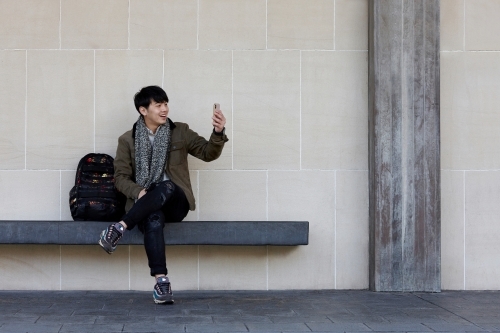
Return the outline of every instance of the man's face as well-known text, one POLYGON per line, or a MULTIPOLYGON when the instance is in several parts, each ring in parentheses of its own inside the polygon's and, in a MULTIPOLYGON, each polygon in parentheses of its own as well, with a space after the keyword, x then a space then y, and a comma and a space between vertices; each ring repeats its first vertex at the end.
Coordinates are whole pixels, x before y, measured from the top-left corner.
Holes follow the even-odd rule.
POLYGON ((140 113, 144 116, 145 124, 150 130, 155 131, 161 125, 166 123, 169 110, 167 102, 157 102, 152 100, 150 104, 147 108, 141 107, 139 109, 140 113))

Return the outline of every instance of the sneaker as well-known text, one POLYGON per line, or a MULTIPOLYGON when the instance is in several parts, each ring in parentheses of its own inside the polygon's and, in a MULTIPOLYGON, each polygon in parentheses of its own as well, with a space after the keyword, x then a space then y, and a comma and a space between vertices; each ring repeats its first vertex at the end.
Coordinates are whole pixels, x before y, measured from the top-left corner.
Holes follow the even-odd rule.
POLYGON ((153 297, 156 304, 172 304, 174 303, 173 296, 170 283, 168 277, 164 276, 162 276, 157 278, 157 282, 154 287, 153 297))
POLYGON ((116 249, 117 244, 119 239, 123 236, 124 227, 119 223, 109 225, 105 230, 102 231, 98 244, 109 254, 112 254, 116 249))

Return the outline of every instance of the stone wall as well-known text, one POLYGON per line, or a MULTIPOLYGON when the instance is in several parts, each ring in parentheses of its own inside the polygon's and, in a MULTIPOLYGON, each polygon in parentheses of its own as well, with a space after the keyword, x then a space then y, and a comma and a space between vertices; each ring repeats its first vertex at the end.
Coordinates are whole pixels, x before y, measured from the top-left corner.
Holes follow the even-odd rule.
MULTIPOLYGON (((169 95, 171 120, 186 122, 201 135, 208 136, 211 131, 211 104, 218 101, 227 118, 228 142, 220 159, 209 164, 190 159, 191 177, 197 199, 197 210, 188 215, 187 220, 310 220, 310 245, 298 247, 221 247, 202 246, 167 247, 167 258, 174 289, 362 289, 368 287, 367 56, 368 0, 8 0, 0 2, 0 198, 1 219, 71 219, 68 204, 68 191, 73 185, 76 166, 80 157, 89 152, 115 153, 118 135, 131 128, 138 115, 132 103, 133 94, 143 86, 154 84, 163 86, 169 95)), ((4 246, 0 247, 0 289, 151 289, 152 283, 143 248, 139 246, 122 246, 110 257, 97 246, 4 246)))
POLYGON ((500 233, 500 142, 500 51, 500 1, 492 0, 441 0, 441 156, 442 180, 442 289, 500 289, 500 243, 497 238, 500 233))
MULTIPOLYGON (((144 85, 161 84, 170 96, 171 119, 189 123, 200 135, 209 136, 211 103, 219 102, 228 119, 227 130, 230 139, 219 161, 208 164, 190 159, 191 176, 199 207, 188 215, 188 220, 310 220, 310 245, 296 248, 260 247, 253 248, 196 246, 167 247, 167 256, 174 289, 362 289, 368 287, 367 56, 368 0, 62 0, 8 0, 0 2, 0 210, 3 219, 69 219, 68 198, 78 158, 91 151, 114 154, 117 136, 129 129, 137 117, 131 96, 144 85)), ((497 110, 500 100, 500 0, 441 0, 442 289, 499 289, 500 179, 500 114, 497 110)), ((96 246, 1 246, 0 251, 0 289, 151 289, 152 283, 142 247, 123 246, 111 257, 96 246)))

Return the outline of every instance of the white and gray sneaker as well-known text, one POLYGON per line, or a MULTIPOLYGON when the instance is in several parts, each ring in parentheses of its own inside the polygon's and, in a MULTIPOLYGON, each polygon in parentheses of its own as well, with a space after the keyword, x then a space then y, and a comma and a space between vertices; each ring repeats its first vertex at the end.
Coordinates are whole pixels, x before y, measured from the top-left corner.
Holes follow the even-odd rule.
POLYGON ((116 249, 117 244, 119 239, 123 236, 125 229, 120 223, 116 223, 110 225, 105 229, 101 232, 100 238, 98 242, 101 247, 109 254, 112 254, 116 249))
POLYGON ((165 276, 161 276, 156 279, 158 281, 157 282, 154 287, 153 295, 154 301, 157 304, 172 304, 174 303, 172 290, 171 285, 169 281, 169 278, 165 276))

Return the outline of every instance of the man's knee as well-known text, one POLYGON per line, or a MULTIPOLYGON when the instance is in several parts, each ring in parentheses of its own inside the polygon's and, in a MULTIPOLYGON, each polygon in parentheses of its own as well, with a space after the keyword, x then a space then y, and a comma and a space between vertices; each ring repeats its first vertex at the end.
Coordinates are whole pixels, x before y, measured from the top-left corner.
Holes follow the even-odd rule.
POLYGON ((145 222, 144 228, 145 232, 149 232, 162 231, 164 226, 165 221, 165 217, 161 211, 157 211, 149 215, 145 222))

